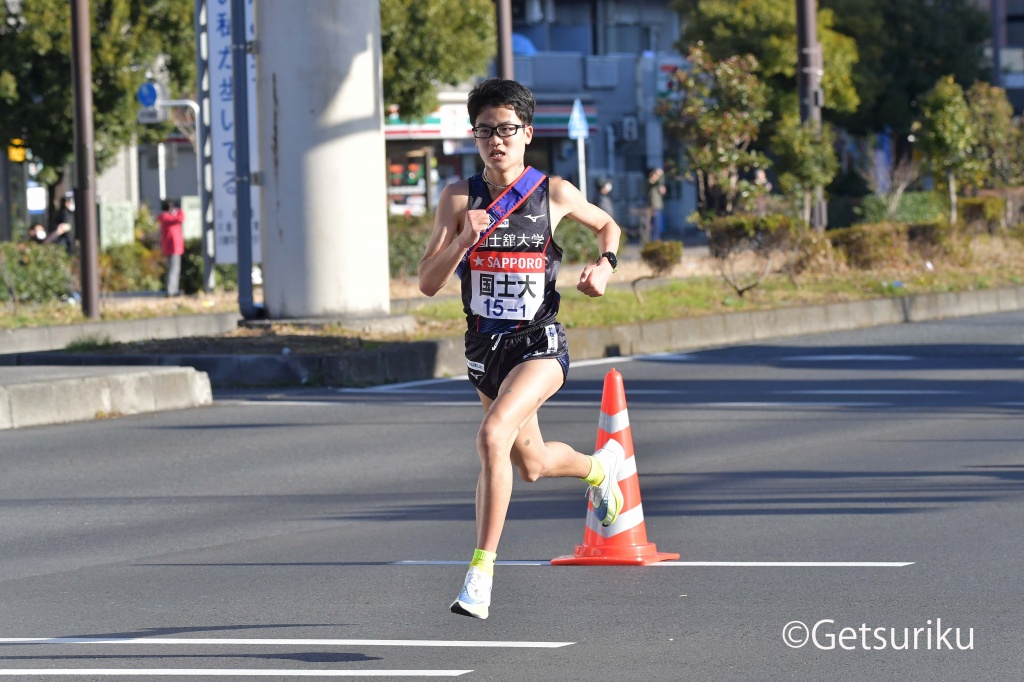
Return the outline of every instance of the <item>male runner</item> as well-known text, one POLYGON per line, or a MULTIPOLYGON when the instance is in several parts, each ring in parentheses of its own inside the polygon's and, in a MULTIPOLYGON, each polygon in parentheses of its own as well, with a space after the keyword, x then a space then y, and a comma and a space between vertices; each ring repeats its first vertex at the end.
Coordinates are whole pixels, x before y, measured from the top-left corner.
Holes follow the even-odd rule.
POLYGON ((598 518, 607 526, 616 520, 624 502, 616 478, 625 453, 614 439, 590 457, 564 443, 543 441, 536 412, 563 386, 569 363, 565 332, 556 320, 559 298, 555 285, 562 253, 552 236, 561 218, 568 216, 595 232, 600 256, 595 264, 584 266, 576 288, 590 297, 602 296, 615 266, 621 229, 606 212, 587 202, 578 189, 564 179, 547 177, 524 164, 524 153, 533 136, 534 97, 528 89, 515 81, 495 78, 483 82, 469 93, 468 110, 477 147, 485 167, 481 174, 445 187, 438 202, 434 228, 419 267, 419 290, 431 297, 455 274, 460 275, 468 329, 465 338, 469 378, 477 388, 485 414, 475 442, 482 465, 476 492, 477 544, 461 592, 451 607, 453 613, 484 619, 488 615, 495 557, 511 496, 513 464, 528 483, 544 477, 579 477, 591 485, 588 492, 598 518))

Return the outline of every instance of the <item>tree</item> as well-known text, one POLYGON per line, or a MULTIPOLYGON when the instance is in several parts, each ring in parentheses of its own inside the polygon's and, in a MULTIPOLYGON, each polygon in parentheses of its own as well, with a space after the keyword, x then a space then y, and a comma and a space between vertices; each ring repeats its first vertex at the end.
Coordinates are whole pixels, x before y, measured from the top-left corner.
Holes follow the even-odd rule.
MULTIPOLYGON (((758 74, 771 90, 771 109, 775 121, 781 121, 783 111, 795 104, 797 58, 796 0, 673 0, 673 5, 679 12, 685 24, 679 51, 684 52, 688 46, 701 41, 713 59, 724 59, 732 55, 748 54, 756 57, 758 74)), ((854 40, 833 28, 836 20, 831 10, 821 8, 817 15, 818 38, 822 47, 824 67, 822 82, 825 108, 840 112, 854 112, 860 103, 852 78, 853 68, 858 58, 858 47, 854 40)))
MULTIPOLYGON (((59 183, 64 169, 73 157, 73 93, 71 85, 71 32, 70 5, 64 0, 33 0, 19 5, 0 1, 0 111, 0 129, 13 137, 20 137, 45 166, 41 180, 52 188, 59 183)), ((96 166, 102 170, 120 149, 131 141, 137 132, 135 92, 162 53, 175 50, 165 44, 174 36, 161 32, 186 15, 191 26, 190 0, 158 0, 144 4, 127 0, 91 0, 90 9, 96 166)), ((181 78, 188 77, 188 67, 184 65, 181 78)))
POLYGON ((761 124, 771 116, 767 107, 767 89, 757 76, 758 61, 750 55, 730 57, 720 61, 713 60, 702 44, 692 46, 688 56, 689 68, 676 70, 669 77, 669 88, 672 94, 659 100, 656 110, 667 133, 677 138, 683 145, 689 171, 696 176, 700 210, 704 215, 731 214, 735 209, 738 195, 756 190, 749 181, 741 178, 741 171, 768 167, 768 158, 751 147, 759 136, 761 124))
POLYGON ((383 58, 384 106, 397 105, 401 116, 408 120, 421 118, 437 107, 437 84, 456 85, 472 76, 485 73, 490 62, 495 57, 497 44, 495 6, 493 0, 381 0, 381 35, 383 58))
POLYGON ((812 193, 819 187, 827 187, 837 174, 839 166, 834 149, 834 134, 831 126, 824 122, 819 130, 800 122, 797 112, 787 112, 777 127, 769 146, 778 168, 780 185, 786 194, 803 196, 803 221, 809 224, 811 216, 812 193))
POLYGON ((991 34, 989 14, 969 0, 820 0, 821 7, 834 10, 835 29, 856 39, 860 58, 853 69, 853 81, 861 100, 861 106, 853 113, 832 118, 853 133, 878 132, 890 126, 898 140, 903 140, 920 112, 921 97, 943 75, 952 74, 959 83, 972 83, 983 75, 984 61, 982 51, 991 34))
POLYGON ((965 94, 972 124, 978 136, 975 152, 978 163, 978 171, 973 183, 978 186, 1003 187, 1019 182, 1021 175, 1019 160, 1015 153, 1021 133, 1013 121, 1013 108, 1002 89, 980 81, 974 83, 965 94))
POLYGON ((933 172, 943 174, 947 181, 950 205, 950 220, 955 222, 957 215, 957 177, 969 177, 976 172, 978 163, 974 156, 974 148, 979 138, 962 88, 951 75, 940 79, 925 97, 922 106, 922 146, 930 161, 933 172))
MULTIPOLYGON (((149 24, 153 34, 160 37, 160 54, 154 67, 160 71, 159 76, 166 80, 172 98, 199 101, 198 87, 196 81, 196 53, 194 17, 195 0, 150 0, 151 7, 149 24)), ((173 108, 170 113, 170 118, 178 132, 188 138, 194 149, 198 149, 198 133, 195 126, 194 115, 190 108, 173 108)), ((168 131, 167 126, 146 125, 139 128, 141 142, 156 142, 166 138, 168 131)))

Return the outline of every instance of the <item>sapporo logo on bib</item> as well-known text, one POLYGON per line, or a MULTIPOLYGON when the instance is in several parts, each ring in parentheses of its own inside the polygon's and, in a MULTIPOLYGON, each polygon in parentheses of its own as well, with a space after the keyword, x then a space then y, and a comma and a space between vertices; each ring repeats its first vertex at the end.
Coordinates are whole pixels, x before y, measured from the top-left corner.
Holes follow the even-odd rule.
POLYGON ((472 281, 472 293, 471 310, 477 315, 492 319, 531 320, 537 312, 543 299, 545 282, 545 257, 543 252, 477 251, 469 258, 472 281))

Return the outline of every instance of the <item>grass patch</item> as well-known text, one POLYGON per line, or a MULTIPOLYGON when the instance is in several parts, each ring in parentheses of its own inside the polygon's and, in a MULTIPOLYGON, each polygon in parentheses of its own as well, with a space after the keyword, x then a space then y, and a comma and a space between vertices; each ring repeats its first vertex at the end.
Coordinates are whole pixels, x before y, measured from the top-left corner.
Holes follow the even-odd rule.
MULTIPOLYGON (((642 281, 643 302, 638 301, 630 287, 630 278, 621 273, 603 297, 594 299, 582 295, 570 284, 562 283, 560 321, 568 328, 604 327, 715 314, 920 294, 982 290, 1024 284, 1024 247, 1019 239, 980 234, 962 251, 971 257, 932 264, 919 257, 915 262, 867 270, 853 269, 840 265, 830 274, 805 272, 794 278, 785 273, 775 273, 741 298, 721 277, 712 274, 642 281)), ((360 334, 335 324, 308 331, 282 322, 265 331, 241 330, 210 339, 166 340, 161 347, 133 344, 138 352, 171 352, 184 346, 198 352, 222 352, 229 338, 237 352, 280 352, 286 345, 291 353, 312 352, 324 353, 373 348, 379 343, 457 337, 465 333, 465 318, 458 295, 435 299, 424 298, 410 305, 406 312, 418 320, 416 332, 400 334, 360 334)), ((235 295, 222 294, 209 297, 146 298, 126 304, 116 299, 102 299, 102 320, 115 320, 217 312, 238 312, 235 295)), ((86 321, 77 306, 55 302, 46 304, 23 304, 0 315, 0 330, 86 321)), ((75 350, 119 351, 120 343, 109 349, 109 339, 76 340, 75 350)))
POLYGON ((87 351, 93 351, 111 347, 116 345, 107 334, 87 334, 74 339, 66 346, 65 350, 74 352, 87 351))
MULTIPOLYGON (((168 299, 162 297, 142 298, 131 301, 115 299, 100 299, 100 321, 147 319, 149 318, 238 311, 237 297, 233 295, 219 295, 215 297, 184 297, 168 299)), ((52 301, 44 303, 19 304, 16 313, 0 304, 0 330, 75 324, 96 321, 84 316, 77 302, 52 301)))
MULTIPOLYGON (((918 271, 895 269, 867 271, 849 270, 837 275, 802 275, 795 281, 787 275, 776 272, 742 298, 718 276, 704 276, 648 282, 643 290, 643 304, 639 303, 626 283, 613 285, 601 298, 590 298, 571 288, 563 289, 559 319, 566 328, 607 327, 635 323, 724 313, 842 302, 919 294, 979 290, 1019 285, 1024 281, 1024 262, 1007 259, 1002 263, 989 261, 987 271, 952 268, 930 271, 923 268, 918 271)), ((449 299, 440 301, 426 301, 411 310, 426 331, 419 338, 458 335, 466 330, 461 300, 449 299)))

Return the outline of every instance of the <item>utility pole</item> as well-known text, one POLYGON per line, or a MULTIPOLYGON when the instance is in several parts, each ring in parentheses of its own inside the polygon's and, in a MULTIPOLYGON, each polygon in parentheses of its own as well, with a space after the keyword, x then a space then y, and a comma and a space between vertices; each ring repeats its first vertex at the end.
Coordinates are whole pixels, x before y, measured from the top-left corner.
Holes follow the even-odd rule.
MULTIPOLYGON (((800 117, 803 124, 817 131, 821 130, 821 110, 823 99, 821 84, 823 73, 823 59, 821 47, 817 40, 816 19, 816 0, 796 0, 797 6, 798 62, 797 77, 800 117)), ((811 206, 811 226, 818 231, 824 230, 827 223, 827 206, 825 202, 823 188, 819 187, 814 190, 811 206)))
POLYGON ((1003 81, 1001 65, 1001 56, 1004 39, 1006 11, 1005 0, 991 0, 990 5, 990 10, 992 17, 992 43, 993 77, 992 84, 997 87, 1003 87, 1003 81))
POLYGON ((209 108, 210 74, 208 55, 207 25, 209 12, 206 6, 206 0, 195 0, 194 19, 196 50, 196 80, 198 109, 195 113, 197 166, 197 176, 200 201, 203 267, 203 287, 205 292, 209 293, 215 290, 214 229, 212 215, 211 196, 212 188, 207 174, 211 157, 209 108))
POLYGON ((245 319, 255 319, 265 317, 264 307, 254 302, 252 274, 253 261, 252 232, 251 176, 249 146, 248 72, 247 68, 248 44, 246 22, 246 0, 231 0, 232 84, 234 115, 235 184, 236 212, 238 287, 239 310, 245 319))
POLYGON ((512 23, 511 0, 497 0, 498 63, 498 75, 505 79, 514 79, 514 62, 512 46, 512 23))
POLYGON ((74 102, 75 160, 74 194, 75 202, 75 230, 81 242, 80 265, 83 314, 88 318, 99 319, 98 236, 97 213, 94 178, 94 121, 93 116, 90 13, 88 0, 71 0, 72 35, 72 69, 74 102))

